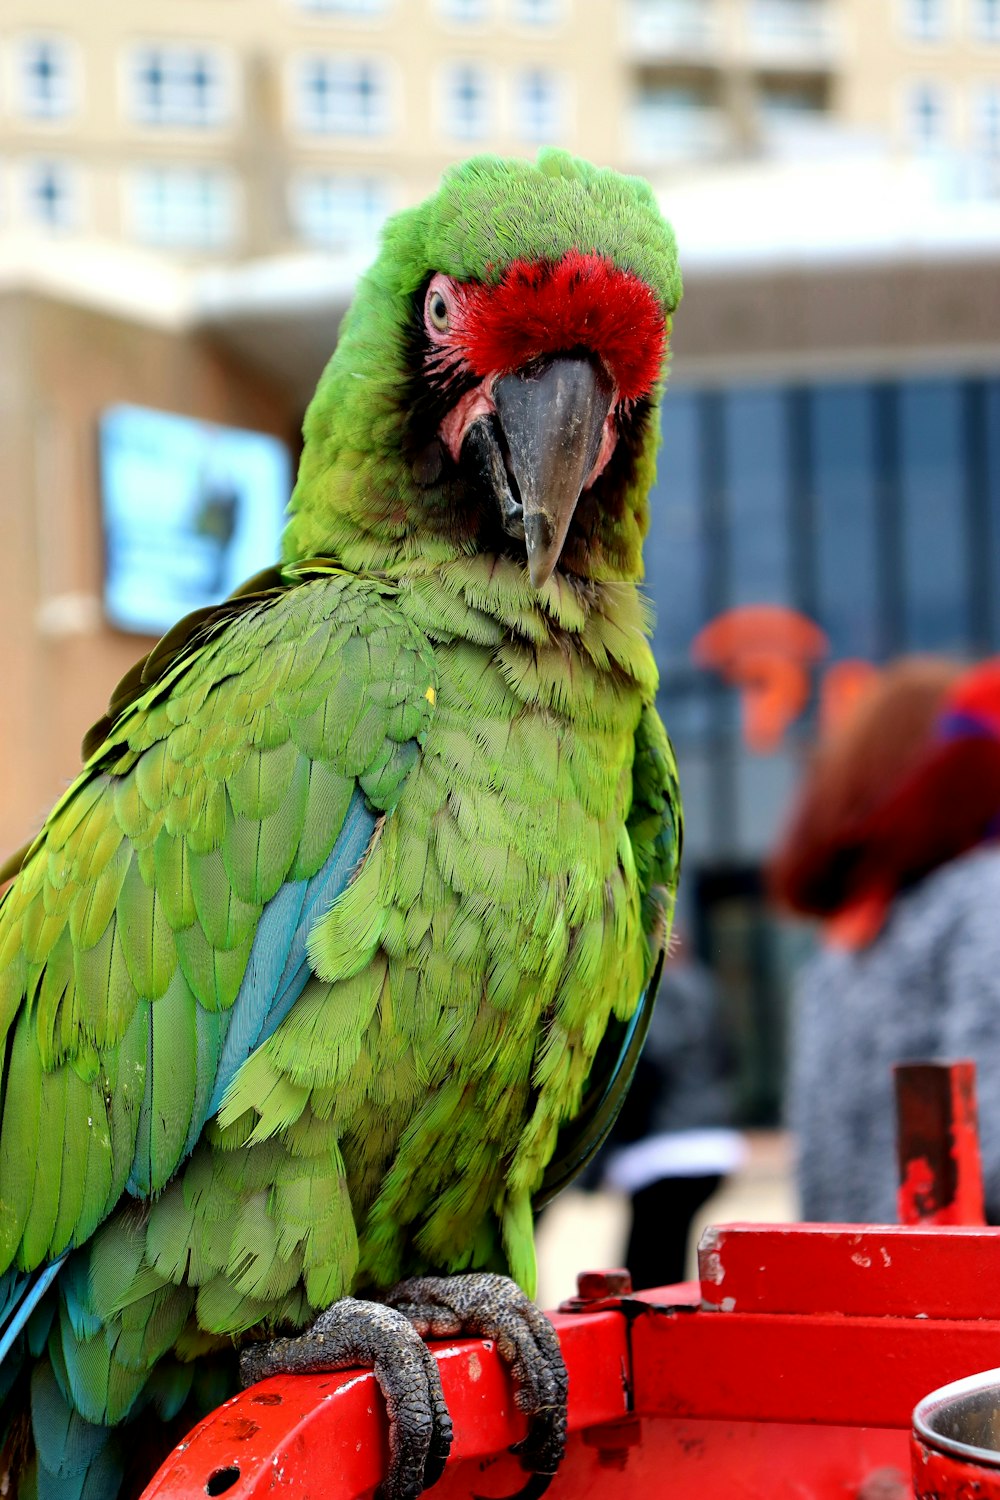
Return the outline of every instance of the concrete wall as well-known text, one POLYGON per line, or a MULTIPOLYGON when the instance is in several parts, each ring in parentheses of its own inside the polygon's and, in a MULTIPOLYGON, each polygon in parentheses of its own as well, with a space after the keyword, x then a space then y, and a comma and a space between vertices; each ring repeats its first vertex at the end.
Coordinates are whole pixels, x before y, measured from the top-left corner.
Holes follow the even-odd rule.
POLYGON ((1000 267, 994 259, 964 259, 804 268, 687 277, 684 299, 675 319, 673 378, 677 383, 729 382, 740 379, 832 376, 837 373, 901 372, 918 366, 1000 370, 1000 267))
POLYGON ((79 767, 79 744, 85 729, 103 712, 112 686, 152 642, 116 631, 103 621, 100 602, 103 568, 97 437, 97 420, 104 407, 124 400, 295 439, 299 413, 267 378, 237 365, 230 354, 196 334, 174 335, 28 294, 0 296, 0 451, 3 455, 0 517, 0 856, 30 836, 50 805, 79 767))

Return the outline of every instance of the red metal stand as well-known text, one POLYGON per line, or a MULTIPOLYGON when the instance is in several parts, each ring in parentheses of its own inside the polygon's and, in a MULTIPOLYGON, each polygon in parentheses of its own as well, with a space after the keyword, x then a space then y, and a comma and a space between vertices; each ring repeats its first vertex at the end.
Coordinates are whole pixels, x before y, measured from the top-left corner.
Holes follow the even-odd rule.
POLYGON ((978 1224, 985 1222, 974 1063, 966 1060, 948 1064, 922 1063, 901 1064, 894 1067, 899 1168, 898 1216, 901 1223, 978 1224))
MULTIPOLYGON (((701 1251, 702 1281, 639 1295, 592 1300, 598 1310, 555 1315, 570 1374, 570 1451, 551 1496, 669 1495, 671 1500, 742 1496, 771 1500, 861 1496, 866 1482, 883 1486, 909 1472, 910 1417, 917 1401, 935 1386, 997 1363, 1000 1344, 1000 1229, 819 1226, 760 1227, 735 1225, 708 1232, 701 1251)), ((272 1379, 238 1396, 196 1428, 145 1492, 147 1500, 226 1494, 236 1500, 285 1492, 318 1500, 353 1500, 369 1492, 382 1476, 386 1450, 383 1406, 370 1374, 272 1379)), ((524 1431, 492 1346, 476 1341, 440 1346, 436 1352, 456 1430, 455 1456, 437 1492, 441 1497, 510 1495, 524 1478, 506 1450, 524 1431)))
MULTIPOLYGON (((940 1224, 942 1205, 970 1202, 967 1173, 978 1165, 974 1131, 948 1127, 949 1151, 927 1152, 927 1131, 910 1133, 930 1170, 927 1191, 907 1193, 907 1213, 938 1221, 907 1226, 733 1225, 708 1230, 700 1246, 700 1281, 631 1296, 621 1272, 581 1276, 581 1295, 554 1316, 570 1375, 568 1456, 549 1492, 553 1500, 611 1500, 620 1495, 696 1500, 895 1500, 911 1497, 909 1445, 912 1409, 934 1387, 1000 1363, 1000 1229, 940 1224)), ((193 1431, 149 1485, 142 1500, 188 1500, 208 1494, 239 1500, 289 1493, 301 1500, 353 1500, 370 1492, 385 1471, 385 1412, 371 1373, 272 1379, 234 1398, 193 1431)), ((525 1430, 494 1349, 485 1341, 464 1341, 435 1347, 456 1434, 452 1460, 434 1495, 441 1500, 512 1495, 525 1479, 508 1449, 525 1430)), ((937 1097, 959 1102, 962 1121, 970 1120, 968 1088, 952 1077, 937 1097)), ((966 1494, 937 1484, 936 1456, 929 1456, 922 1496, 966 1494)), ((907 1083, 903 1081, 901 1115, 907 1117, 907 1083)))

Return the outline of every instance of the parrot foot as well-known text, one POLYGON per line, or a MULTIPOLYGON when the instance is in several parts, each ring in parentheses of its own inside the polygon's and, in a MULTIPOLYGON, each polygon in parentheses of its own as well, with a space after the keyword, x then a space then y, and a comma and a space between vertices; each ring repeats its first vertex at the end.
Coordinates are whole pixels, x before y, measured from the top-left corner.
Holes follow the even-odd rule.
POLYGON ((565 1451, 568 1379, 557 1335, 550 1321, 510 1278, 490 1273, 473 1273, 444 1277, 418 1277, 401 1282, 388 1293, 386 1303, 403 1313, 422 1338, 453 1337, 464 1333, 491 1339, 513 1379, 515 1405, 529 1418, 528 1434, 512 1448, 531 1477, 514 1500, 538 1500, 554 1475, 565 1451))
POLYGON ((320 1314, 305 1334, 247 1346, 240 1355, 240 1375, 245 1387, 272 1375, 321 1372, 371 1365, 384 1398, 389 1420, 389 1469, 376 1500, 413 1500, 442 1476, 452 1442, 452 1423, 444 1401, 436 1361, 406 1315, 382 1304, 345 1297, 320 1314))

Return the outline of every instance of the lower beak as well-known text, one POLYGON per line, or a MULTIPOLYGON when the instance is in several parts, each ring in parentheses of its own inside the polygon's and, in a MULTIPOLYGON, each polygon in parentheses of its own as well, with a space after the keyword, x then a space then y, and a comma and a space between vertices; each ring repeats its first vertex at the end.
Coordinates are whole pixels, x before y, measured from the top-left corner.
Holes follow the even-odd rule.
POLYGON ((537 590, 546 582, 557 564, 582 490, 598 456, 603 428, 612 402, 613 386, 601 366, 585 356, 562 356, 500 378, 493 387, 493 399, 506 450, 506 461, 519 495, 528 565, 532 584, 537 590))

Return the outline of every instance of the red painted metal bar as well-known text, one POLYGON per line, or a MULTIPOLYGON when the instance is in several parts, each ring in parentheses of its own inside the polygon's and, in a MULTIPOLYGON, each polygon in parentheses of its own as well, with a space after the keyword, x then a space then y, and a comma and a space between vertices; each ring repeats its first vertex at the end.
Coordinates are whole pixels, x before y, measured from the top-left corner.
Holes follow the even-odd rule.
POLYGON ((650 1414, 758 1421, 909 1428, 913 1406, 936 1386, 994 1365, 1000 1345, 1000 1322, 841 1317, 833 1313, 815 1316, 694 1312, 683 1310, 638 1319, 632 1327, 632 1368, 637 1410, 650 1414))
MULTIPOLYGON (((790 1282, 812 1283, 809 1259, 823 1240, 810 1230, 743 1227, 718 1230, 709 1254, 721 1256, 722 1284, 733 1286, 738 1310, 705 1309, 696 1283, 614 1300, 604 1311, 555 1316, 570 1372, 571 1454, 552 1496, 622 1495, 647 1473, 659 1483, 642 1494, 831 1497, 861 1492, 838 1488, 847 1473, 857 1485, 882 1466, 904 1472, 912 1408, 931 1388, 997 1362, 1000 1316, 970 1318, 868 1313, 738 1311, 741 1288, 766 1287, 767 1275, 751 1269, 755 1257, 790 1282), (697 1473, 734 1474, 743 1454, 740 1488, 697 1489, 697 1473), (759 1469, 760 1489, 746 1477, 759 1469)), ((379 1482, 385 1459, 385 1414, 371 1374, 271 1380, 237 1397, 194 1430, 146 1491, 146 1500, 186 1500, 209 1493, 241 1500, 283 1492, 332 1500, 355 1500, 379 1482)), ((456 1430, 455 1456, 437 1494, 440 1498, 511 1494, 523 1476, 505 1451, 524 1431, 492 1346, 478 1341, 440 1346, 436 1352, 456 1430)), ((899 1246, 921 1239, 943 1278, 964 1277, 974 1264, 976 1284, 985 1289, 1000 1283, 1000 1231, 900 1231, 899 1246)), ((897 1264, 900 1278, 921 1261, 902 1253, 897 1264)), ((864 1234, 845 1230, 843 1237, 868 1250, 864 1234)), ((860 1278, 853 1289, 855 1302, 868 1298, 860 1278)), ((789 1303, 803 1301, 803 1288, 792 1285, 789 1303)), ((874 1247, 886 1231, 866 1231, 874 1247)))
MULTIPOLYGON (((244 1500, 288 1492, 303 1500, 352 1500, 369 1492, 383 1477, 387 1453, 386 1426, 382 1397, 370 1371, 341 1374, 272 1378, 234 1397, 196 1427, 176 1449, 143 1494, 143 1500, 189 1500, 209 1494, 244 1500)), ((480 1340, 435 1346, 444 1392, 456 1429, 451 1468, 486 1460, 489 1466, 525 1433, 524 1419, 514 1408, 510 1384, 490 1343, 480 1340)), ((569 1431, 579 1433, 627 1419, 627 1324, 620 1313, 607 1311, 581 1318, 554 1316, 571 1375, 569 1431)), ((503 1463, 509 1494, 525 1481, 515 1459, 503 1463)), ((611 1428, 611 1447, 618 1442, 611 1428)))
POLYGON ((894 1067, 897 1120, 897 1144, 899 1164, 898 1216, 902 1224, 984 1224, 984 1208, 975 1083, 975 1064, 969 1060, 946 1063, 906 1063, 894 1067))
MULTIPOLYGON (((903 1500, 914 1493, 908 1477, 911 1412, 919 1399, 939 1386, 1000 1362, 1000 1230, 983 1227, 973 1069, 961 1063, 898 1071, 902 1226, 724 1226, 706 1232, 700 1252, 700 1282, 630 1296, 625 1272, 586 1273, 579 1292, 555 1318, 570 1376, 569 1447, 550 1500, 609 1500, 637 1494, 681 1500, 903 1500)), ((381 1481, 387 1453, 384 1408, 371 1373, 273 1379, 234 1398, 192 1432, 148 1487, 142 1500, 190 1500, 206 1494, 245 1500, 287 1492, 301 1500, 357 1500, 381 1481)), ((508 1448, 524 1434, 507 1378, 490 1343, 472 1340, 434 1349, 456 1432, 452 1461, 434 1494, 437 1500, 511 1495, 524 1479, 508 1448)), ((917 1445, 914 1466, 919 1500, 998 1495, 996 1475, 917 1445)))
POLYGON ((780 1225, 731 1225, 706 1229, 698 1252, 703 1305, 725 1311, 813 1314, 836 1313, 857 1315, 1000 1320, 1000 1229, 981 1226, 953 1227, 945 1235, 927 1227, 812 1224, 780 1225))

